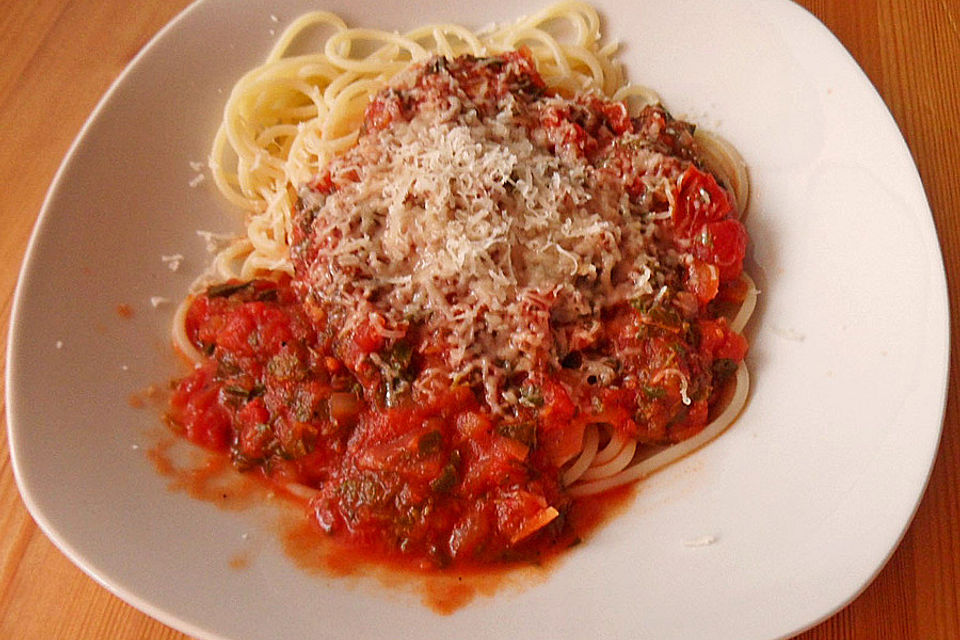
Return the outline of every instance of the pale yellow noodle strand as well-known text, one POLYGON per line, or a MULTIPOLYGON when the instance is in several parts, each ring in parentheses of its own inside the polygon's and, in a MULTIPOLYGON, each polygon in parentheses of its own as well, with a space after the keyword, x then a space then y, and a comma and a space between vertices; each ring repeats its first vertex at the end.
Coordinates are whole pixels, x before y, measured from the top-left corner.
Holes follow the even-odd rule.
POLYGON ((741 275, 741 279, 745 281, 747 285, 747 291, 743 302, 734 318, 730 323, 730 328, 737 333, 741 333, 745 327, 754 311, 758 296, 758 291, 755 283, 748 273, 744 272, 741 275))
POLYGON ((517 28, 542 28, 553 20, 564 20, 572 24, 577 28, 579 36, 577 42, 582 46, 590 45, 599 39, 600 35, 599 28, 600 24, 599 15, 591 6, 580 2, 561 2, 546 8, 528 18, 522 19, 517 23, 517 28))
POLYGON ((637 446, 637 441, 631 439, 616 457, 604 464, 592 466, 581 475, 581 481, 586 482, 603 478, 610 477, 623 470, 630 463, 634 456, 637 446))
POLYGON ((269 83, 275 79, 287 78, 300 79, 321 79, 328 82, 342 74, 344 70, 335 65, 321 52, 313 52, 272 61, 250 71, 239 82, 249 86, 259 83, 269 83))
POLYGON ((626 85, 616 90, 612 95, 613 100, 625 102, 630 113, 635 116, 641 111, 643 107, 660 103, 660 98, 657 93, 641 85, 626 85))
MULTIPOLYGON (((273 145, 280 145, 278 141, 287 138, 295 138, 299 132, 298 126, 291 124, 277 124, 262 130, 257 136, 256 140, 259 146, 262 147, 273 145)), ((271 161, 276 159, 278 167, 282 167, 282 158, 271 158, 271 161)))
POLYGON ((612 431, 610 439, 603 449, 599 451, 594 459, 594 464, 604 464, 615 458, 624 448, 627 444, 627 439, 622 436, 619 432, 609 427, 612 431))
POLYGON ((372 29, 348 29, 335 34, 326 42, 324 52, 332 63, 346 70, 362 72, 382 72, 385 66, 381 60, 357 59, 341 55, 337 48, 347 41, 366 41, 397 45, 408 53, 410 60, 398 60, 385 65, 389 67, 404 68, 409 62, 425 59, 429 55, 426 49, 414 41, 401 35, 372 29))
POLYGON ((269 151, 258 151, 255 157, 251 158, 241 157, 238 162, 238 175, 241 192, 251 199, 256 200, 266 200, 274 189, 274 183, 283 179, 283 166, 274 166, 269 151))
POLYGON ((201 277, 199 281, 194 284, 194 288, 198 289, 209 280, 220 282, 241 277, 242 265, 253 249, 252 245, 248 238, 244 237, 232 243, 216 255, 209 274, 201 277))
POLYGON ((331 108, 336 100, 338 94, 353 83, 368 77, 364 74, 351 71, 341 73, 338 77, 331 80, 324 90, 323 95, 324 104, 331 108))
POLYGON ((271 202, 269 206, 273 214, 269 216, 259 216, 251 219, 248 225, 248 237, 256 253, 260 254, 265 263, 285 262, 288 255, 287 230, 290 218, 292 197, 285 193, 279 193, 271 202))
POLYGON ((220 192, 229 202, 242 209, 256 210, 256 204, 238 190, 238 179, 236 173, 229 173, 224 170, 223 159, 226 150, 227 140, 225 129, 222 125, 215 136, 208 164, 215 184, 220 192))
POLYGON ((335 14, 323 11, 315 11, 300 16, 286 28, 267 56, 268 63, 282 58, 294 40, 304 31, 316 25, 329 25, 337 31, 342 31, 348 28, 345 22, 335 14))
POLYGON ((433 28, 433 36, 435 44, 435 51, 440 55, 450 59, 457 57, 457 53, 453 48, 443 31, 438 28, 433 28))
POLYGON ((440 25, 427 25, 405 33, 405 37, 419 43, 426 40, 432 40, 434 47, 425 46, 425 49, 433 51, 449 57, 455 57, 467 53, 478 57, 487 55, 487 49, 477 36, 470 30, 459 25, 444 24, 440 25), (455 39, 456 42, 451 42, 451 37, 455 39))
POLYGON ((569 64, 564 55, 559 43, 549 34, 541 29, 527 28, 512 32, 508 41, 510 48, 517 48, 525 44, 534 48, 537 42, 549 51, 553 61, 559 70, 559 76, 567 76, 571 75, 571 69, 569 64))
POLYGON ((382 82, 375 80, 366 80, 355 82, 341 91, 332 102, 329 115, 320 126, 322 139, 331 140, 346 136, 354 141, 359 133, 359 128, 364 109, 370 98, 383 86, 382 82))
POLYGON ((581 453, 577 460, 561 475, 561 482, 565 485, 569 485, 578 480, 591 465, 597 452, 599 440, 599 431, 597 425, 593 424, 589 424, 585 429, 581 453))
POLYGON ((746 215, 749 199, 749 181, 746 164, 739 152, 727 141, 718 135, 698 128, 694 136, 700 144, 700 149, 708 168, 719 176, 723 182, 733 190, 736 198, 736 205, 742 219, 746 215))
POLYGON ((566 60, 573 62, 578 62, 589 71, 594 83, 597 87, 605 88, 605 82, 606 74, 597 57, 591 52, 581 46, 567 45, 560 45, 566 60))
POLYGON ((597 53, 601 58, 608 59, 612 58, 616 53, 619 48, 619 41, 613 41, 601 46, 597 53))
POLYGON ((176 310, 174 316, 171 335, 174 347, 194 363, 199 363, 202 359, 202 355, 195 347, 189 339, 186 333, 185 321, 187 313, 192 302, 193 298, 189 296, 181 301, 176 310))

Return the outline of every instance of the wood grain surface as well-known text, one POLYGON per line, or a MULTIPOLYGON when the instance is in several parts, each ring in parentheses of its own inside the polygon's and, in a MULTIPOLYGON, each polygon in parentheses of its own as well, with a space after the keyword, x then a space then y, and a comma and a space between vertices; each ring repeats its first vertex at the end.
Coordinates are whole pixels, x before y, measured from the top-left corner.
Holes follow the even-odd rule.
MULTIPOLYGON (((129 61, 165 23, 188 4, 187 0, 0 0, 0 319, 0 334, 6 337, 15 283, 28 239, 46 191, 66 151, 100 97, 129 61)), ((898 121, 919 169, 934 216, 945 260, 951 297, 956 302, 960 284, 960 0, 802 0, 837 36, 863 68, 898 121)), ((960 500, 958 494, 960 467, 960 379, 954 365, 942 442, 926 494, 901 545, 874 582, 850 605, 799 637, 805 640, 920 639, 960 639, 960 500)), ((0 435, 0 639, 47 639, 56 638, 164 640, 187 638, 117 599, 69 562, 38 529, 20 498, 12 475, 5 420, 0 435)), ((960 348, 957 307, 952 310, 952 361, 955 366, 960 348)))

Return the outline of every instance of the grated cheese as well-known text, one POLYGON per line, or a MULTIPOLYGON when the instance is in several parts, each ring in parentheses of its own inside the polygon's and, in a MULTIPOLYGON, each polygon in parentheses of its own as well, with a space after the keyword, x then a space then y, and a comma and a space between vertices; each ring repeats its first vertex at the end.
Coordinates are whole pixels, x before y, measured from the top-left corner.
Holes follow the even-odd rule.
MULTIPOLYGON (((486 400, 494 410, 512 400, 503 383, 505 375, 558 365, 558 348, 592 339, 585 326, 598 327, 601 311, 662 287, 662 264, 676 261, 655 244, 656 222, 597 166, 550 143, 538 120, 541 109, 562 108, 568 101, 560 96, 525 102, 509 92, 491 109, 469 104, 452 85, 444 99, 418 94, 416 85, 406 90, 419 105, 411 118, 362 135, 354 148, 334 160, 328 168, 336 190, 328 195, 305 188, 301 193, 301 208, 313 215, 309 240, 319 250, 297 273, 317 296, 339 308, 345 332, 367 322, 387 338, 403 336, 411 321, 421 322, 446 348, 449 381, 470 380, 486 389, 486 400)), ((644 147, 635 151, 648 191, 660 190, 664 200, 671 200, 663 155, 644 147)), ((584 370, 607 379, 613 371, 604 363, 588 363, 584 370)))
POLYGON ((179 268, 181 263, 184 259, 184 256, 181 254, 175 254, 173 255, 165 255, 161 256, 161 261, 172 271, 177 271, 179 268))

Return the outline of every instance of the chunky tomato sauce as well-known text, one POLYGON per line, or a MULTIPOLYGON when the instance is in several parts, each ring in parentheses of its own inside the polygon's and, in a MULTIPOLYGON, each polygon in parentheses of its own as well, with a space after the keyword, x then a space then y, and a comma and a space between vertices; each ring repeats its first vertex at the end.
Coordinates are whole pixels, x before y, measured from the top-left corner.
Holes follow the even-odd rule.
MULTIPOLYGON (((590 94, 559 101, 546 87, 523 52, 487 59, 436 60, 423 66, 410 84, 382 92, 366 111, 365 130, 372 133, 411 119, 423 103, 439 100, 451 82, 483 112, 510 93, 532 105, 526 123, 531 139, 558 155, 569 154, 586 162, 607 188, 615 188, 650 217, 657 250, 671 257, 654 292, 596 311, 589 332, 567 327, 562 352, 537 358, 538 366, 502 381, 518 400, 506 410, 491 406, 481 384, 469 379, 417 387, 422 372, 443 367, 450 344, 424 323, 412 318, 399 334, 385 335, 376 318, 344 327, 341 310, 311 287, 311 263, 330 240, 314 237, 309 211, 295 221, 294 276, 214 285, 193 299, 186 320, 186 334, 204 357, 191 374, 177 382, 168 415, 190 441, 229 456, 236 468, 308 488, 310 517, 318 529, 354 548, 422 568, 480 566, 541 557, 544 553, 570 545, 581 533, 570 526, 573 501, 562 484, 562 472, 582 449, 585 426, 596 422, 645 446, 680 442, 705 428, 721 388, 745 356, 747 344, 716 311, 720 305, 742 301, 745 288, 739 280, 748 238, 727 190, 699 164, 692 128, 654 105, 631 119, 623 105, 590 94), (603 379, 583 372, 585 361, 605 360, 613 374, 603 379), (645 177, 652 170, 668 178, 669 189, 653 190, 645 177), (655 168, 640 160, 640 149, 663 156, 655 168)), ((333 194, 341 187, 328 171, 308 186, 315 194, 333 194)), ((549 314, 536 316, 546 324, 561 323, 549 314)))

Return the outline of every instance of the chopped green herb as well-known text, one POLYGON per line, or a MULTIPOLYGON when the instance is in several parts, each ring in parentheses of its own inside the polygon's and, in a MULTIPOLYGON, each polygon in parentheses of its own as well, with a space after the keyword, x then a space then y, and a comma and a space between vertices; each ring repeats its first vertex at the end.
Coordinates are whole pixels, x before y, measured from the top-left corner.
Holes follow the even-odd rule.
POLYGON ((438 493, 448 493, 455 485, 457 481, 457 471, 452 463, 448 463, 444 467, 439 475, 430 482, 430 487, 433 492, 438 493))
POLYGON ((528 385, 530 386, 521 387, 519 403, 523 406, 534 408, 538 408, 543 406, 544 402, 541 391, 536 386, 528 385))
POLYGON ((417 444, 419 456, 429 456, 438 452, 442 443, 442 435, 438 429, 427 433, 420 437, 417 444))
POLYGON ((385 405, 392 408, 399 405, 401 399, 410 389, 410 382, 415 378, 415 374, 411 369, 413 352, 412 348, 407 342, 400 340, 395 343, 387 350, 381 353, 381 359, 380 370, 382 381, 381 389, 385 405))
POLYGON ((644 385, 643 388, 644 394, 650 399, 660 399, 666 396, 666 391, 664 388, 660 387, 644 385))
POLYGON ((689 413, 689 407, 685 405, 681 405, 678 411, 670 420, 665 427, 667 431, 671 430, 674 427, 685 421, 689 413))
POLYGON ((208 288, 206 292, 207 298, 228 297, 237 293, 251 286, 253 282, 249 281, 248 282, 234 283, 222 283, 213 285, 208 288))
POLYGON ((560 363, 563 368, 570 369, 579 369, 582 364, 582 354, 578 351, 571 351, 562 358, 560 363))
POLYGON ((298 391, 293 401, 293 414, 297 421, 304 422, 311 421, 315 416, 315 411, 314 407, 315 399, 313 395, 307 391, 298 391))
POLYGON ((429 64, 426 70, 428 73, 435 74, 447 70, 448 63, 446 58, 442 56, 438 56, 429 64))
POLYGON ((413 351, 411 346, 406 342, 401 340, 394 344, 390 351, 387 359, 390 365, 392 365, 398 373, 405 373, 411 363, 413 351))
POLYGON ((295 380, 302 379, 307 373, 306 368, 295 353, 287 352, 281 352, 270 359, 267 364, 267 372, 272 376, 282 380, 295 380))
POLYGON ((735 361, 731 359, 722 358, 714 361, 712 366, 712 370, 714 375, 714 383, 719 385, 725 382, 736 372, 738 365, 735 361))
POLYGON ((254 295, 255 300, 263 302, 274 302, 278 300, 278 290, 274 288, 265 288, 256 292, 255 297, 254 295))
POLYGON ((244 399, 250 398, 251 391, 241 386, 237 385, 226 385, 222 387, 224 393, 233 396, 244 399))
MULTIPOLYGON (((221 379, 231 378, 242 372, 242 369, 230 358, 230 354, 227 353, 222 356, 217 365, 217 377, 221 379)), ((211 346, 211 354, 206 355, 212 355, 212 344, 211 346)))
POLYGON ((501 423, 496 430, 499 435, 516 440, 532 448, 536 447, 536 425, 532 422, 520 422, 518 423, 501 423))
POLYGON ((504 65, 504 59, 497 57, 487 57, 478 59, 477 61, 480 66, 489 67, 495 70, 500 70, 504 65))

